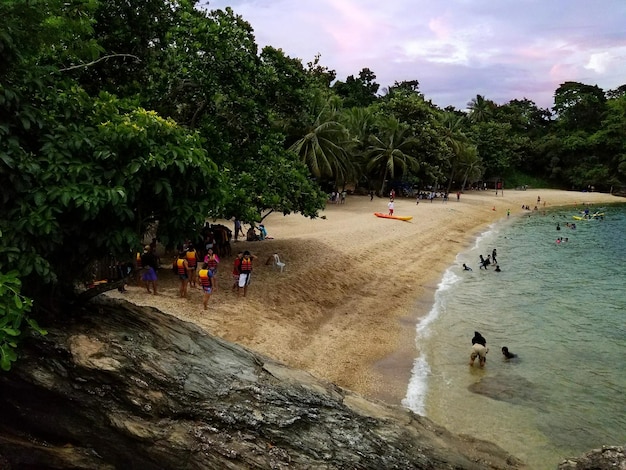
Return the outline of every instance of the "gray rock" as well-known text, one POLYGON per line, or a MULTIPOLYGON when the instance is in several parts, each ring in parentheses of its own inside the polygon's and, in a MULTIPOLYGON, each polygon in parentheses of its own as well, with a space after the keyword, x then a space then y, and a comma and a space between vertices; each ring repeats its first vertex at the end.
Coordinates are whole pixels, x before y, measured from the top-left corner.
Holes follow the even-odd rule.
POLYGON ((3 404, 0 420, 0 468, 153 469, 523 469, 524 465, 495 445, 469 436, 454 435, 429 420, 404 409, 365 399, 356 394, 212 336, 200 328, 150 308, 138 307, 123 301, 99 299, 76 321, 48 328, 49 336, 26 341, 19 361, 9 374, 0 374, 0 399, 3 404))
POLYGON ((626 446, 604 446, 600 449, 595 449, 587 453, 580 457, 572 459, 567 459, 559 463, 558 470, 626 470, 626 446))

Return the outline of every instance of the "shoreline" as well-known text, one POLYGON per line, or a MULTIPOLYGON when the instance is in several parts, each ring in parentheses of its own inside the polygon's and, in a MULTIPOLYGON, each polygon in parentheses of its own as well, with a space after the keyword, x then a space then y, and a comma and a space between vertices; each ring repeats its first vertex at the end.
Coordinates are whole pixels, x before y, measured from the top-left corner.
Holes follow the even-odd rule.
MULTIPOLYGON (((263 221, 272 240, 232 243, 234 252, 247 249, 258 256, 247 298, 231 292, 232 257, 223 259, 218 271, 219 288, 209 301, 209 311, 202 310, 200 291, 191 289, 188 300, 178 298, 178 280, 165 268, 159 271, 159 296, 148 295, 143 287, 129 286, 127 294, 109 293, 110 297, 123 298, 139 305, 148 305, 197 324, 216 335, 365 396, 399 406, 405 396, 416 356, 415 332, 418 322, 428 314, 434 302, 434 295, 444 273, 488 226, 504 218, 508 208, 513 218, 523 212, 522 203, 534 207, 538 195, 547 207, 567 206, 582 207, 582 203, 598 204, 626 202, 623 198, 601 193, 586 193, 541 189, 509 192, 496 198, 493 191, 472 191, 462 194, 459 202, 454 196, 448 203, 396 199, 396 214, 413 216, 411 223, 374 217, 373 211, 386 211, 387 199, 349 195, 345 204, 329 204, 317 219, 307 219, 299 215, 272 214, 263 221), (265 262, 276 251, 287 264, 284 274, 265 262)), ((232 221, 215 221, 231 227, 232 221)), ((164 258, 161 263, 166 267, 169 259, 164 258)))

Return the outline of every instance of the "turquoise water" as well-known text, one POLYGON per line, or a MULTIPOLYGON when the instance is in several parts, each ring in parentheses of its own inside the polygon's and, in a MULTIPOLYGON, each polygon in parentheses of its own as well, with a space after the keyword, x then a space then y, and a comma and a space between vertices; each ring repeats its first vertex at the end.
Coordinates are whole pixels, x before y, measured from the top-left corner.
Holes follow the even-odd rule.
POLYGON ((534 212, 496 224, 478 238, 474 247, 458 255, 456 264, 445 273, 435 297, 435 303, 428 316, 417 325, 418 352, 404 405, 455 432, 468 434, 494 442, 524 461, 534 470, 554 469, 561 460, 603 445, 623 445, 626 440, 626 205, 604 207, 605 220, 575 221, 573 209, 555 209, 546 213, 534 212), (490 348, 485 369, 468 366, 471 341, 475 329, 484 335, 490 348), (497 248, 500 273, 478 269, 479 254, 489 254, 497 248), (500 349, 505 345, 520 357, 512 361, 504 361, 500 349), (462 262, 473 268, 473 272, 463 272, 462 262), (576 222, 576 230, 565 227, 566 222, 576 222), (568 237, 568 242, 555 243, 557 237, 568 237), (555 230, 557 221, 563 229, 555 230))

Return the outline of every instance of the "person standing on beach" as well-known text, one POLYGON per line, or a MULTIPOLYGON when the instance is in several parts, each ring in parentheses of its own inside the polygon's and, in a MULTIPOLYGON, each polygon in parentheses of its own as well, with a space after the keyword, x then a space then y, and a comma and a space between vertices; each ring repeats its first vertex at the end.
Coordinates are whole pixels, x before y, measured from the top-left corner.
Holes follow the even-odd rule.
POLYGON ((203 305, 205 311, 208 307, 208 302, 210 298, 212 291, 212 287, 213 273, 210 271, 208 263, 203 263, 202 267, 198 272, 198 281, 203 292, 203 305))
POLYGON ((242 228, 241 221, 237 218, 235 216, 234 221, 234 228, 235 236, 234 234, 235 242, 239 241, 238 240, 239 236, 240 233, 242 237, 245 237, 245 235, 242 228))
POLYGON ((243 252, 238 252, 234 260, 233 267, 232 275, 233 277, 233 282, 232 291, 234 291, 238 289, 240 274, 239 268, 243 254, 243 252))
POLYGON ((246 250, 243 254, 239 266, 239 279, 238 283, 240 294, 243 292, 243 296, 245 297, 247 293, 247 288, 250 282, 251 275, 253 267, 253 260, 257 258, 257 257, 246 250))
POLYGON ((212 249, 209 249, 204 259, 204 263, 208 265, 207 266, 210 272, 210 276, 212 280, 211 285, 212 283, 212 291, 217 291, 217 280, 216 276, 217 272, 217 268, 220 261, 219 257, 214 253, 212 249))
POLYGON ((187 246, 186 256, 188 273, 188 281, 192 287, 196 287, 196 273, 198 258, 198 254, 194 247, 193 243, 189 242, 187 246))
POLYGON ((391 216, 393 216, 394 210, 394 203, 393 199, 391 200, 390 200, 388 204, 389 214, 391 216))
POLYGON ((157 295, 157 277, 158 261, 150 245, 145 245, 144 252, 141 258, 141 262, 143 269, 141 278, 148 292, 157 295), (150 286, 152 286, 152 290, 151 292, 150 286))
POLYGON ((470 361, 469 365, 473 367, 474 362, 477 357, 479 358, 479 365, 482 369, 486 362, 486 355, 489 349, 486 346, 486 340, 479 332, 475 331, 474 337, 472 339, 472 348, 470 357, 470 361))
POLYGON ((186 254, 184 251, 180 251, 178 257, 178 258, 175 262, 176 264, 178 276, 181 282, 179 293, 181 298, 185 298, 187 296, 188 276, 188 263, 186 258, 186 254))

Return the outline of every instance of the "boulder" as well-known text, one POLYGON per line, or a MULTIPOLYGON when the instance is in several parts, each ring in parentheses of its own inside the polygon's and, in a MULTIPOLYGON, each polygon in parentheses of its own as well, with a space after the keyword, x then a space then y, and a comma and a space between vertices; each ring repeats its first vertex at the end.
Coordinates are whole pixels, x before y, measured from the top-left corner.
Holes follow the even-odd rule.
POLYGON ((0 399, 3 404, 0 422, 0 468, 76 469, 417 469, 523 469, 522 463, 493 444, 467 436, 454 435, 428 419, 403 408, 367 400, 358 395, 213 336, 197 326, 155 310, 116 300, 99 298, 90 302, 73 321, 48 327, 49 335, 25 341, 21 356, 11 372, 0 374, 0 399))

